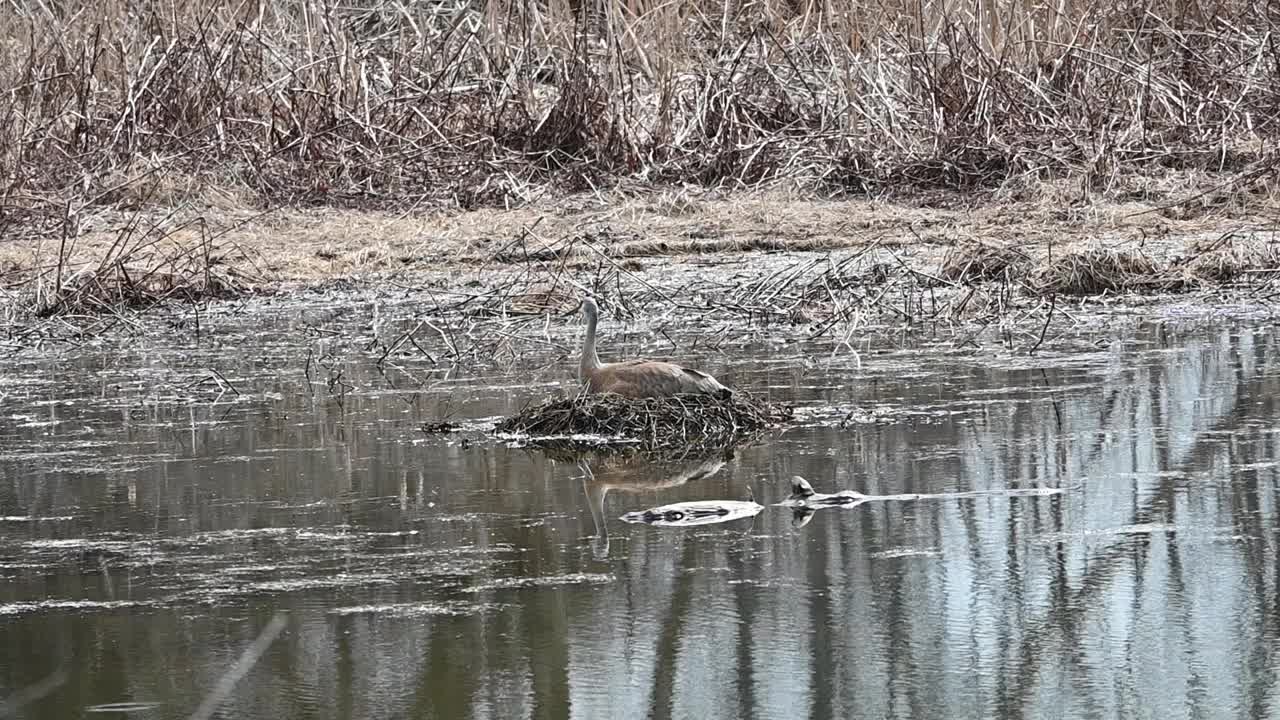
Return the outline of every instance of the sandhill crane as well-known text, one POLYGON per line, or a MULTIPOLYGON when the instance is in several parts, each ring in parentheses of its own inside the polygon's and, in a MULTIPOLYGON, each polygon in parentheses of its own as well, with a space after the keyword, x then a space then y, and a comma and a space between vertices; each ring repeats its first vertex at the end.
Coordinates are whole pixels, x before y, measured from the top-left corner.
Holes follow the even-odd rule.
POLYGON ((582 307, 587 326, 580 364, 580 378, 591 393, 615 393, 630 398, 665 397, 687 393, 712 394, 727 399, 733 392, 708 374, 668 362, 648 360, 632 360, 606 364, 601 362, 596 350, 596 335, 598 319, 598 307, 592 298, 583 298, 582 307))

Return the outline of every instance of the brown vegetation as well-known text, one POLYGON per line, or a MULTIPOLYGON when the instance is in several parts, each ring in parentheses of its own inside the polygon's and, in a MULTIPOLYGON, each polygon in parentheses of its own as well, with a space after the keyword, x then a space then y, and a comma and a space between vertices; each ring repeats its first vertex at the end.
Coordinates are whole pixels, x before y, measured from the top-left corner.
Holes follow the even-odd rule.
POLYGON ((248 270, 255 262, 251 255, 234 243, 217 238, 201 223, 144 223, 136 214, 102 242, 89 259, 77 253, 78 238, 66 235, 50 243, 39 243, 25 252, 0 259, 0 265, 9 265, 9 271, 0 275, 0 289, 21 301, 17 305, 32 316, 45 318, 71 315, 109 313, 128 308, 142 308, 169 300, 191 302, 237 296, 252 290, 261 280, 248 270))
POLYGON ((1267 281, 1280 274, 1280 247, 1262 235, 1228 233, 1209 239, 1202 238, 1190 244, 1185 255, 1173 255, 1162 260, 1150 256, 1134 243, 1110 244, 1091 242, 1044 254, 1037 262, 1020 249, 977 242, 962 242, 946 251, 938 270, 940 278, 968 285, 992 282, 1018 285, 1033 295, 1063 294, 1080 296, 1184 291, 1206 286, 1247 282, 1253 279, 1267 281))
POLYGON ((1195 244, 1190 249, 1189 257, 1181 261, 1189 277, 1199 280, 1220 283, 1234 282, 1253 274, 1265 274, 1273 276, 1280 272, 1280 249, 1273 239, 1247 238, 1230 233, 1212 240, 1195 244))
POLYGON ((1031 287, 1042 294, 1094 295, 1106 292, 1127 292, 1176 288, 1180 283, 1178 278, 1159 273, 1155 264, 1148 258, 1136 252, 1095 245, 1061 253, 1037 267, 1029 279, 1031 287))
POLYGON ((626 3, 402 3, 375 0, 357 3, 11 3, 0 10, 0 24, 16 30, 0 44, 0 229, 58 234, 70 215, 100 205, 131 208, 189 201, 212 207, 330 206, 416 208, 442 202, 466 208, 522 204, 550 192, 596 189, 628 178, 647 184, 741 187, 780 181, 836 195, 1001 188, 1012 198, 1053 179, 1069 178, 1078 195, 1143 193, 1151 186, 1129 178, 1227 172, 1244 185, 1272 173, 1280 96, 1277 16, 1267 3, 1227 0, 1208 6, 1175 1, 1067 4, 906 2, 855 4, 693 2, 626 3))
POLYGON ((1031 258, 1022 250, 1011 247, 994 245, 979 241, 968 241, 960 243, 948 250, 943 259, 939 272, 941 277, 950 280, 965 283, 1006 279, 1023 275, 1031 264, 1031 258))

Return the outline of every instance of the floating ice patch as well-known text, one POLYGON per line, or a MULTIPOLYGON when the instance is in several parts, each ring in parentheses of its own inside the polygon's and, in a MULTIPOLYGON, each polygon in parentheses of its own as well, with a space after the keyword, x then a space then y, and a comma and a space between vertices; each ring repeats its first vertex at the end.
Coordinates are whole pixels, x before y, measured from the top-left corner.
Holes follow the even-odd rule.
POLYGON ((125 541, 110 541, 94 540, 86 538, 68 538, 66 539, 45 539, 28 541, 25 545, 29 548, 36 549, 47 548, 51 549, 72 548, 78 548, 117 551, 128 549, 131 544, 125 541))
POLYGON ((560 586, 571 585, 588 585, 605 584, 613 582, 615 578, 612 574, 589 573, 575 573, 562 575, 522 578, 514 577, 494 580, 463 588, 463 592, 474 593, 492 590, 560 586))
POLYGON ((120 702, 118 703, 110 703, 97 705, 85 708, 85 712, 90 713, 120 713, 143 712, 159 707, 160 703, 154 702, 120 702))
POLYGON ((1232 469, 1236 471, 1247 470, 1265 469, 1280 466, 1280 461, 1260 461, 1260 462, 1237 464, 1232 469))
POLYGON ((46 601, 19 602, 0 604, 0 616, 24 614, 47 611, 65 611, 106 610, 147 606, 147 603, 136 601, 102 601, 80 600, 44 600, 46 601))
POLYGON ((532 443, 559 442, 568 442, 589 445, 618 445, 639 444, 638 439, 609 435, 586 433, 552 434, 543 435, 539 434, 496 432, 493 436, 498 439, 507 441, 511 447, 519 448, 532 443))
POLYGON ((332 608, 328 614, 341 616, 356 615, 373 615, 402 618, 407 617, 436 616, 462 616, 476 614, 497 608, 498 606, 490 603, 436 602, 412 602, 408 603, 372 604, 332 608))
POLYGON ((877 559, 888 559, 908 557, 938 557, 942 555, 942 551, 937 549, 913 548, 897 548, 871 553, 869 557, 877 559))
MULTIPOLYGON (((1167 534, 1190 529, 1169 523, 1138 523, 1129 525, 1106 528, 1089 529, 1073 532, 1060 532, 1044 533, 1036 536, 1037 540, 1044 542, 1059 542, 1090 537, 1125 536, 1137 536, 1167 534)), ((1195 529, 1200 532, 1207 534, 1231 532, 1231 528, 1221 528, 1206 527, 1195 529)))

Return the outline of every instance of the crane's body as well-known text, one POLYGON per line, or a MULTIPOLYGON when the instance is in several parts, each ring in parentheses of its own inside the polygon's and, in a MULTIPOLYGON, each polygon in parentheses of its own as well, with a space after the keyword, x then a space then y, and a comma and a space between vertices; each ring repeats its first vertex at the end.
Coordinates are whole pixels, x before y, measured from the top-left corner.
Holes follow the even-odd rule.
POLYGON ((592 298, 584 298, 583 305, 587 328, 578 375, 590 393, 615 393, 630 398, 663 397, 691 393, 711 394, 727 399, 733 392, 709 374, 668 362, 647 360, 634 360, 602 364, 596 351, 596 336, 598 320, 598 309, 592 298))

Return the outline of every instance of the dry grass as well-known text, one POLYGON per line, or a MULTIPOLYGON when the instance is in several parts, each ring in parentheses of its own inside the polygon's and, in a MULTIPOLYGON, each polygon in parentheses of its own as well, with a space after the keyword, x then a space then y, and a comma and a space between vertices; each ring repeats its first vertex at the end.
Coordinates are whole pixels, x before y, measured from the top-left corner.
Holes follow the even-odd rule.
POLYGON ((252 253, 211 233, 202 222, 145 222, 136 214, 92 250, 88 259, 80 251, 80 239, 66 234, 55 243, 39 243, 21 263, 13 258, 0 258, 0 267, 8 266, 10 271, 0 274, 1 287, 26 313, 43 318, 71 315, 91 315, 131 308, 142 308, 166 301, 194 302, 236 296, 261 289, 261 278, 249 269, 255 264, 252 253))
POLYGON ((766 428, 788 422, 794 408, 736 393, 728 400, 698 393, 664 398, 631 399, 611 394, 580 395, 575 397, 551 401, 529 408, 497 424, 496 431, 531 436, 531 442, 563 445, 573 435, 603 436, 628 440, 643 450, 724 448, 766 428))
POLYGON ((1210 241, 1195 244, 1190 249, 1190 256, 1181 262, 1189 278, 1223 284, 1234 282, 1252 273, 1280 273, 1280 250, 1274 242, 1261 242, 1256 239, 1247 239, 1230 233, 1210 241))
MULTIPOLYGON (((698 211, 669 216, 647 196, 627 197, 617 192, 501 211, 433 212, 408 217, 382 211, 345 211, 329 208, 279 209, 260 216, 240 211, 209 212, 101 211, 81 217, 79 235, 36 242, 0 243, 0 291, 10 320, 40 314, 96 313, 168 299, 192 300, 304 286, 326 288, 331 281, 374 282, 384 287, 429 288, 443 309, 476 317, 531 318, 575 312, 582 287, 618 289, 620 283, 654 301, 713 306, 752 322, 763 319, 813 325, 818 333, 883 316, 904 320, 981 313, 988 295, 1005 308, 1011 291, 1056 292, 1066 285, 1046 281, 1063 272, 1090 283, 1076 292, 1194 288, 1225 279, 1265 281, 1269 247, 1264 216, 1234 216, 1231 227, 1244 229, 1227 243, 1196 246, 1193 241, 1220 238, 1221 218, 1168 218, 1138 204, 1096 205, 1090 218, 1055 220, 1052 207, 1018 202, 970 209, 928 208, 865 199, 829 202, 773 191, 717 199, 687 192, 698 211), (1107 262, 1108 255, 1077 257, 1097 237, 1119 254, 1141 254, 1155 264, 1159 283, 1139 273, 1135 282, 1091 282, 1093 274, 1061 264, 1107 262), (967 301, 969 288, 985 284, 1009 288, 987 288, 967 301), (1210 262, 1230 265, 1211 272, 1210 262)), ((1117 277, 1103 266, 1095 274, 1117 277)))
POLYGON ((1164 272, 1150 259, 1140 253, 1094 245, 1086 248, 1069 250, 1054 257, 1036 268, 1029 278, 1030 286, 1041 294, 1093 295, 1109 292, 1124 293, 1175 289, 1181 284, 1177 279, 1164 272))
MULTIPOLYGON (((58 235, 68 214, 103 205, 132 208, 155 204, 335 206, 348 208, 501 207, 622 182, 733 188, 778 183, 842 194, 1001 189, 1009 197, 1065 177, 1081 197, 1128 192, 1129 179, 1183 172, 1236 173, 1241 186, 1269 177, 1279 114, 1277 16, 1266 3, 1226 0, 1209 7, 1170 0, 1031 5, 1023 2, 732 3, 715 0, 587 5, 551 2, 413 3, 372 1, 357 3, 11 3, 0 9, 0 24, 19 29, 0 43, 0 226, 58 235)), ((699 207, 673 198, 667 209, 697 215, 699 207)))
POLYGON ((564 285, 560 286, 543 284, 531 288, 508 299, 506 311, 513 315, 540 315, 544 314, 565 315, 573 312, 581 306, 581 300, 577 292, 570 286, 564 285))
POLYGON ((1032 263, 1031 258, 1023 251, 1014 247, 998 246, 979 241, 963 242, 948 250, 943 259, 939 272, 941 278, 964 283, 1003 280, 1024 275, 1032 263))
POLYGON ((37 317, 50 317, 68 314, 91 314, 116 311, 127 308, 143 308, 166 301, 194 302, 240 296, 248 291, 246 286, 235 277, 213 268, 189 269, 177 273, 160 271, 156 268, 135 267, 133 271, 123 263, 90 272, 78 273, 60 285, 50 287, 38 294, 43 298, 34 310, 37 317))
MULTIPOLYGON (((659 199, 617 191, 544 200, 508 210, 486 208, 462 212, 439 210, 409 214, 324 208, 279 208, 266 213, 188 208, 177 211, 150 210, 139 213, 102 209, 81 214, 65 253, 70 272, 100 265, 129 225, 155 226, 177 243, 195 247, 203 242, 198 227, 218 245, 241 251, 222 253, 225 266, 277 284, 312 283, 336 279, 411 274, 435 268, 567 262, 571 264, 596 263, 603 255, 615 259, 693 255, 720 256, 747 251, 827 250, 876 244, 886 247, 1015 247, 1033 257, 1050 243, 1059 246, 1100 236, 1180 238, 1220 232, 1224 215, 1240 226, 1265 226, 1280 205, 1257 201, 1212 217, 1172 218, 1154 211, 1154 203, 1095 203, 1084 213, 1059 217, 1062 205, 1037 201, 1005 202, 974 207, 925 207, 872 199, 816 200, 803 191, 738 192, 721 199, 702 192, 659 193, 659 199), (674 197, 698 206, 698 212, 669 211, 674 197)), ((0 243, 0 272, 27 275, 44 271, 59 251, 61 234, 38 241, 0 243)))

